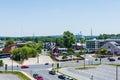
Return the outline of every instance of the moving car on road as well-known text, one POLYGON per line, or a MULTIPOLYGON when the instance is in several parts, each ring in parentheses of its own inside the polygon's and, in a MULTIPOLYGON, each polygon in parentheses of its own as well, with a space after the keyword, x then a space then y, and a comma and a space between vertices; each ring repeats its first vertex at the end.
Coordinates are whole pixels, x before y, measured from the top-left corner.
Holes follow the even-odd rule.
POLYGON ((29 68, 29 66, 23 65, 21 67, 22 69, 29 68))
POLYGON ((64 76, 66 75, 61 74, 63 75, 58 75, 58 78, 63 79, 67 78, 64 76))
POLYGON ((56 74, 54 70, 50 70, 52 71, 49 71, 49 74, 55 75, 56 74))
POLYGON ((42 76, 38 76, 37 79, 38 80, 44 80, 42 76))
POLYGON ((109 58, 109 61, 115 61, 115 59, 113 58, 109 58))
POLYGON ((33 74, 33 76, 36 80, 37 79, 39 75, 37 74, 33 74))

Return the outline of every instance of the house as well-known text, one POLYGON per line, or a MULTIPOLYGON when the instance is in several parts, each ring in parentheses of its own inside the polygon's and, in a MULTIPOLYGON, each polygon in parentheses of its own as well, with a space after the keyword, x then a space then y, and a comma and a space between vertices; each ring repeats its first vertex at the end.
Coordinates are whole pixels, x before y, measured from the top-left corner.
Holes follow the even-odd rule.
POLYGON ((108 54, 110 54, 115 55, 113 54, 118 55, 120 55, 120 44, 119 44, 116 42, 108 42, 104 44, 101 48, 106 48, 108 50, 108 54))
POLYGON ((9 53, 10 51, 15 49, 16 47, 16 45, 9 45, 9 46, 4 48, 2 51, 4 53, 9 53))
POLYGON ((84 44, 78 43, 76 43, 72 45, 73 49, 78 50, 87 48, 86 47, 86 45, 84 44))

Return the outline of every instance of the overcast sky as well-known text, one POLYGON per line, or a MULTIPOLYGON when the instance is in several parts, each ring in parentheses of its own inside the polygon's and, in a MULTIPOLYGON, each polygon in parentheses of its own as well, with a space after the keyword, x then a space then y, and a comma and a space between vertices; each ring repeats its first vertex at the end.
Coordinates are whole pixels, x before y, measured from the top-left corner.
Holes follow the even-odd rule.
POLYGON ((90 35, 91 33, 91 29, 92 27, 93 35, 97 35, 105 33, 106 34, 119 34, 120 32, 120 0, 0 0, 0 36, 32 36, 33 34, 36 36, 41 36, 54 35, 63 34, 63 32, 68 30, 73 33, 76 34, 80 33, 80 31, 81 31, 83 35, 90 35))

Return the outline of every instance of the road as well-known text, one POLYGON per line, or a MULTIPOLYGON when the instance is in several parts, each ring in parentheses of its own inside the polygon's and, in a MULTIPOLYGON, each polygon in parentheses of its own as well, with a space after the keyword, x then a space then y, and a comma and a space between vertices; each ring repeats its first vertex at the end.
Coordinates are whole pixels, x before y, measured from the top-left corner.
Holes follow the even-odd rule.
MULTIPOLYGON (((116 70, 108 66, 105 66, 104 64, 109 63, 120 63, 120 61, 116 60, 115 62, 109 62, 107 58, 103 58, 102 60, 102 64, 104 65, 102 65, 99 67, 95 69, 91 69, 87 71, 88 70, 84 71, 78 70, 73 69, 80 66, 83 66, 84 62, 84 60, 80 60, 79 62, 73 61, 61 62, 54 62, 54 67, 56 67, 57 63, 61 64, 60 65, 60 67, 68 66, 66 67, 68 68, 64 68, 59 71, 63 73, 64 73, 78 79, 79 80, 79 79, 86 80, 90 80, 91 75, 93 75, 94 79, 95 80, 109 80, 109 79, 113 80, 116 77, 111 78, 111 76, 107 76, 112 74, 115 76, 115 72, 114 74, 115 71, 116 70), (114 72, 108 72, 106 71, 110 71, 108 70, 112 71, 110 70, 114 71, 114 72), (108 75, 104 74, 107 73, 108 75), (103 75, 107 75, 105 76, 103 75)), ((31 68, 25 69, 21 69, 19 64, 18 68, 17 66, 13 66, 13 70, 18 70, 23 71, 31 75, 31 76, 35 73, 37 73, 45 78, 43 79, 46 80, 59 80, 57 76, 58 75, 51 75, 48 73, 48 69, 52 67, 52 66, 51 62, 49 65, 39 64, 27 65, 31 68)), ((98 61, 95 61, 95 58, 91 57, 91 55, 87 54, 86 56, 85 63, 88 64, 93 64, 100 63, 99 58, 98 61)), ((8 70, 12 70, 12 66, 8 66, 8 70)), ((1 67, 0 70, 4 70, 5 68, 6 67, 1 67)), ((41 58, 43 59, 45 58, 41 58)), ((45 60, 41 60, 43 61, 45 60)), ((36 62, 36 59, 35 60, 36 62)))
POLYGON ((21 80, 15 75, 9 74, 5 75, 7 74, 0 74, 0 80, 21 80))

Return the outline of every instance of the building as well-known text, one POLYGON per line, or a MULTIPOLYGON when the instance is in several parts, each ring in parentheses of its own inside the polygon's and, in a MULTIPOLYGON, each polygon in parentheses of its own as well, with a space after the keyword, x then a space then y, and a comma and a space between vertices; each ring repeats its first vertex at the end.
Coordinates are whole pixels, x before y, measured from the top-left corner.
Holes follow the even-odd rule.
POLYGON ((73 49, 76 50, 85 49, 86 47, 86 45, 84 44, 78 43, 76 43, 72 45, 73 49))
POLYGON ((120 54, 120 44, 119 44, 115 42, 108 42, 104 44, 101 48, 106 48, 108 50, 108 54, 113 54, 117 55, 120 54))
POLYGON ((1 41, 0 39, 0 50, 1 52, 4 47, 5 43, 5 41, 1 41))
POLYGON ((11 45, 7 47, 6 47, 1 51, 4 53, 10 53, 10 51, 15 49, 16 47, 16 45, 11 45))
POLYGON ((86 48, 90 50, 98 50, 99 49, 104 45, 105 41, 103 40, 99 40, 93 39, 91 40, 87 40, 86 43, 86 48))

